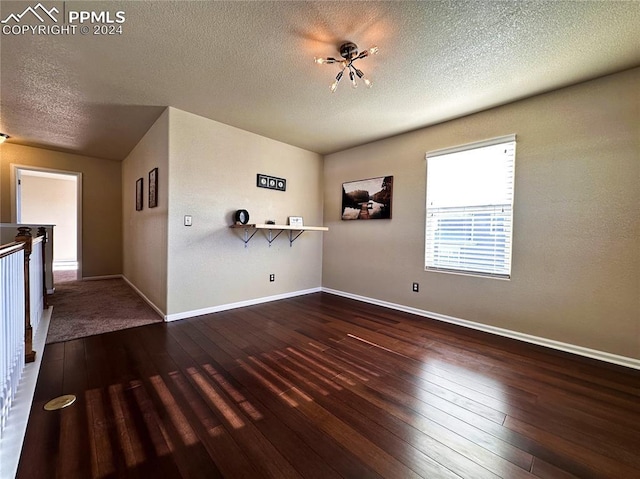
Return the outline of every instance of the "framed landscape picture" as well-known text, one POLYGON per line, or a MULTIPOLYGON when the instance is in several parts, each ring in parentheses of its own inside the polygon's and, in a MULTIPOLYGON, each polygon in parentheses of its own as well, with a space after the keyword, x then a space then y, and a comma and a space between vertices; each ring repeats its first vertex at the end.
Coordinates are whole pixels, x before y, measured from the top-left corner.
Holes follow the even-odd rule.
POLYGON ((342 220, 391 219, 391 214, 393 187, 393 176, 386 176, 342 183, 342 220))

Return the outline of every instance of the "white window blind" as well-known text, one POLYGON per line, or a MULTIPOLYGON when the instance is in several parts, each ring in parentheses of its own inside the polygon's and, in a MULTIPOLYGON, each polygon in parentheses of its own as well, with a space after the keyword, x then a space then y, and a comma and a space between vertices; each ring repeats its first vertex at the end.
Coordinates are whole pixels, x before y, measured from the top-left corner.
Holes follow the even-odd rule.
POLYGON ((511 273, 512 230, 515 152, 515 134, 474 144, 427 153, 427 192, 425 258, 425 269, 430 270, 469 273, 505 278, 509 278, 511 273))

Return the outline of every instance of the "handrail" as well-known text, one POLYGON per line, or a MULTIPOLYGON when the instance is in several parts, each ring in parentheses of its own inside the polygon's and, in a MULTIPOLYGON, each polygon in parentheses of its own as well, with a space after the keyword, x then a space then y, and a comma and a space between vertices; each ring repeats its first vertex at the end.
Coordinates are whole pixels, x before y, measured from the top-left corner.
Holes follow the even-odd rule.
POLYGON ((25 248, 25 243, 23 242, 13 242, 5 245, 0 245, 0 258, 7 256, 25 248))

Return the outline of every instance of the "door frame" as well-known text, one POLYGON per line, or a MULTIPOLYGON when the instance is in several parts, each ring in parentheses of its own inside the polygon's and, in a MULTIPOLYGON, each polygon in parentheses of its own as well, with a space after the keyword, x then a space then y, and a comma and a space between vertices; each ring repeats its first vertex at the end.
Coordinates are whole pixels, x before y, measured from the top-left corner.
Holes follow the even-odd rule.
POLYGON ((76 254, 78 266, 77 273, 77 280, 82 279, 82 210, 82 173, 74 171, 56 169, 11 163, 10 166, 10 174, 11 218, 13 223, 18 224, 18 220, 17 216, 18 206, 21 200, 18 185, 20 172, 26 170, 47 173, 51 173, 76 177, 76 198, 77 216, 76 220, 77 250, 76 254))

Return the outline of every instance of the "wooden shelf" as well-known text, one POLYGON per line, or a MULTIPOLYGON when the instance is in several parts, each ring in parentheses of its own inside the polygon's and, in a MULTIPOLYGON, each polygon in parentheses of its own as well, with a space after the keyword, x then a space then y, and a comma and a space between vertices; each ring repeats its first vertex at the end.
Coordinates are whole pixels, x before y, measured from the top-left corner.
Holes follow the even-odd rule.
POLYGON ((268 234, 266 238, 270 246, 275 239, 284 231, 288 231, 290 245, 291 247, 293 243, 304 231, 328 231, 328 227, 314 226, 299 226, 287 225, 265 224, 234 224, 229 227, 233 229, 242 229, 244 233, 243 241, 246 248, 248 243, 259 230, 266 230, 268 234), (275 235, 273 235, 273 231, 278 231, 275 235), (253 230, 251 234, 248 231, 253 230))

